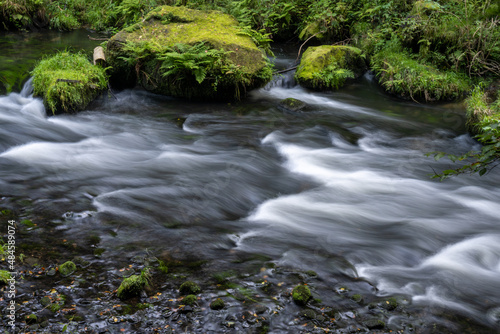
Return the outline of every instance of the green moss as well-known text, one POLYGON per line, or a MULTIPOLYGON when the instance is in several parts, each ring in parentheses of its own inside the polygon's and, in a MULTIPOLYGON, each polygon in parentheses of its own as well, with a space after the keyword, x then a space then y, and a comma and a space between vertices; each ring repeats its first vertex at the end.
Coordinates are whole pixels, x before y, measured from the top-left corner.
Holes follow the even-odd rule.
POLYGON ((360 294, 355 294, 350 298, 354 301, 358 303, 361 303, 363 300, 363 296, 360 294))
POLYGON ((221 298, 217 298, 217 299, 211 302, 210 304, 210 308, 213 310, 220 310, 224 308, 225 307, 225 303, 224 302, 221 298))
POLYGON ((26 323, 31 325, 32 324, 36 323, 38 319, 36 315, 34 314, 31 314, 27 315, 25 319, 26 323))
POLYGON ((72 274, 72 273, 76 271, 76 265, 72 261, 68 261, 59 266, 59 271, 62 276, 68 276, 72 274))
POLYGON ((396 298, 395 297, 391 297, 386 300, 382 302, 382 307, 390 311, 394 310, 397 308, 398 304, 398 302, 396 298))
POLYGON ((44 103, 47 109, 54 114, 62 112, 74 112, 84 109, 101 91, 107 87, 107 79, 104 71, 101 67, 92 65, 85 55, 81 53, 74 54, 64 51, 55 55, 41 60, 32 72, 34 89, 34 95, 44 97, 44 103))
POLYGON ((145 88, 156 93, 189 98, 228 99, 241 97, 246 90, 261 86, 271 79, 272 72, 268 61, 249 36, 240 33, 236 20, 229 15, 214 11, 201 11, 180 7, 161 6, 147 15, 141 26, 123 30, 111 38, 107 46, 107 58, 113 69, 112 81, 133 85, 136 81, 145 88), (207 59, 206 53, 219 53, 212 59, 207 59))
POLYGON ((190 294, 195 295, 201 292, 201 288, 194 282, 190 281, 186 281, 180 286, 179 290, 182 295, 188 295, 190 294))
POLYGON ((121 299, 127 299, 139 295, 148 283, 149 276, 149 272, 144 270, 140 275, 131 275, 130 277, 124 278, 117 291, 117 296, 121 299))
POLYGON ((186 305, 192 306, 193 305, 197 302, 197 297, 195 295, 191 294, 186 296, 185 296, 182 301, 183 304, 186 305))
POLYGON ((11 273, 5 270, 0 270, 0 285, 7 285, 9 280, 12 278, 11 273))
POLYGON ((349 46, 339 46, 323 45, 316 47, 310 47, 304 52, 299 66, 295 75, 297 82, 305 87, 313 89, 324 89, 328 88, 335 89, 339 88, 344 84, 346 79, 358 77, 367 69, 360 49, 349 46))
POLYGON ((298 285, 293 289, 292 293, 292 297, 295 303, 299 305, 306 305, 306 304, 311 297, 312 295, 310 290, 307 286, 303 285, 298 285))
POLYGON ((440 71, 436 67, 418 61, 412 58, 408 52, 404 51, 395 51, 386 49, 376 54, 372 58, 372 67, 379 81, 388 93, 392 93, 404 98, 416 100, 432 101, 445 100, 453 100, 461 98, 471 87, 470 81, 465 75, 450 71, 440 71))

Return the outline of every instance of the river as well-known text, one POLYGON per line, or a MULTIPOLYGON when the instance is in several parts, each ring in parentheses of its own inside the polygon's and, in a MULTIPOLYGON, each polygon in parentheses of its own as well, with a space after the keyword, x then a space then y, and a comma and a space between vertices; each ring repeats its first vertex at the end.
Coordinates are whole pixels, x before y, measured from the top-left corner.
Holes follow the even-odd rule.
MULTIPOLYGON (((124 262, 143 249, 183 253, 219 263, 229 269, 235 252, 264 255, 277 265, 316 271, 333 293, 339 276, 371 282, 378 296, 407 295, 413 307, 427 310, 426 319, 446 323, 441 317, 442 309, 496 331, 500 330, 500 171, 494 170, 484 176, 464 175, 441 182, 430 178, 433 172, 455 167, 444 159, 437 161, 424 155, 435 150, 459 153, 479 148, 464 129, 464 109, 460 103, 425 105, 396 99, 382 93, 369 74, 359 81, 336 92, 313 92, 291 84, 289 78, 277 79, 273 85, 252 92, 240 103, 203 103, 158 96, 138 89, 123 91, 101 97, 81 113, 47 117, 41 99, 32 97, 29 82, 21 90, 0 97, 0 196, 31 198, 36 215, 59 222, 58 231, 72 238, 86 238, 90 233, 98 235, 105 257, 124 262), (278 102, 288 96, 307 102, 307 110, 300 113, 284 112, 277 108, 278 102)), ((293 64, 296 51, 276 46, 278 69, 293 64)), ((323 302, 334 300, 325 293, 323 302)))

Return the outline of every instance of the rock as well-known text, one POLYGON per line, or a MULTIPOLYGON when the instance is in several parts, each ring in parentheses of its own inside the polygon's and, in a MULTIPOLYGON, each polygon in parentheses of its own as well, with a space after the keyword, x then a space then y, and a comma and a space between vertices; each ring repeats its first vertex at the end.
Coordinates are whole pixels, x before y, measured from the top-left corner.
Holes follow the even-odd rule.
POLYGON ((104 69, 98 66, 93 66, 84 54, 80 53, 76 54, 72 54, 66 51, 62 51, 51 57, 41 60, 32 72, 33 77, 34 95, 43 97, 44 103, 47 111, 53 114, 62 113, 69 113, 82 110, 104 90, 107 86, 107 78, 104 69))
POLYGON ((213 310, 220 310, 224 308, 225 307, 225 303, 224 302, 221 298, 217 298, 217 299, 211 302, 210 304, 210 308, 213 310))
POLYGON ((280 109, 284 111, 293 112, 297 112, 301 111, 307 106, 306 103, 300 100, 293 98, 287 98, 279 102, 278 107, 280 109))
POLYGON ((264 54, 255 44, 250 37, 240 32, 236 21, 232 16, 215 11, 202 11, 180 7, 160 6, 146 15, 143 21, 121 31, 109 40, 106 52, 107 61, 112 66, 111 79, 113 84, 119 84, 123 87, 132 86, 136 83, 148 90, 159 94, 187 98, 224 100, 237 99, 251 89, 263 86, 272 79, 272 71, 264 54))
POLYGON ((299 66, 295 75, 296 81, 301 85, 307 88, 320 90, 327 89, 337 89, 343 86, 347 78, 355 79, 363 75, 367 68, 361 49, 349 46, 341 46, 321 45, 323 46, 310 47, 304 52, 299 66))
POLYGON ((195 295, 191 294, 188 294, 190 295, 185 296, 182 301, 183 304, 186 305, 192 306, 193 305, 197 302, 197 297, 195 295))
POLYGON ((140 295, 144 288, 147 282, 145 278, 140 275, 132 275, 124 279, 120 285, 117 291, 117 296, 121 299, 127 299, 136 296, 140 295))
POLYGON ((367 328, 371 330, 378 329, 383 329, 385 328, 385 324, 384 321, 377 319, 370 319, 364 322, 364 323, 367 328))
POLYGON ((68 276, 72 274, 72 273, 76 271, 76 265, 72 261, 68 261, 59 266, 59 273, 63 276, 68 276))
POLYGON ((201 288, 195 283, 191 281, 186 281, 180 286, 179 290, 182 295, 195 295, 201 292, 201 288))
POLYGON ((310 290, 307 286, 303 285, 298 285, 293 289, 292 293, 292 297, 295 303, 301 306, 306 305, 307 301, 312 297, 310 290))

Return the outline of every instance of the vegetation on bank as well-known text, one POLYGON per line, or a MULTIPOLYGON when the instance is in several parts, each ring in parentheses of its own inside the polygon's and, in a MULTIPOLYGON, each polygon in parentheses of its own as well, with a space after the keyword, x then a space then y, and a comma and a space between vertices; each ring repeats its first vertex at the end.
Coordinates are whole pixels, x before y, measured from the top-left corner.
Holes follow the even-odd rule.
POLYGON ((464 164, 460 167, 452 169, 448 169, 434 175, 434 177, 442 180, 455 175, 464 174, 472 174, 477 173, 482 176, 487 173, 500 164, 500 99, 499 97, 500 91, 497 86, 493 84, 486 90, 483 85, 479 85, 474 88, 470 96, 466 99, 467 115, 468 122, 466 124, 469 130, 482 145, 480 151, 471 151, 461 155, 457 155, 447 154, 443 152, 436 152, 432 153, 436 160, 445 156, 454 162, 463 162, 464 164))
POLYGON ((62 51, 52 56, 42 59, 36 66, 32 72, 33 77, 34 95, 43 97, 44 103, 48 111, 54 114, 62 112, 73 112, 81 110, 84 108, 107 87, 107 77, 104 69, 98 66, 93 66, 87 57, 82 53, 73 54, 67 51, 62 51))

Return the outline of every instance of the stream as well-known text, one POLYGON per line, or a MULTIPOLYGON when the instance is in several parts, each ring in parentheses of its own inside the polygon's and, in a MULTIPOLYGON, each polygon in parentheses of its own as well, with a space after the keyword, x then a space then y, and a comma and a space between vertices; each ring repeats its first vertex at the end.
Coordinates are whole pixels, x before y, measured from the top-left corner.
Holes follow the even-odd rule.
MULTIPOLYGON (((238 265, 242 271, 263 270, 271 283, 273 278, 272 266, 289 271, 276 279, 276 288, 282 281, 291 288, 299 281, 288 277, 313 270, 319 279, 308 284, 324 305, 346 305, 338 300, 343 291, 357 291, 373 302, 392 296, 404 299, 413 327, 432 322, 452 332, 500 332, 500 171, 493 170, 485 176, 465 175, 440 182, 431 178, 434 172, 457 167, 445 159, 437 161, 424 155, 437 150, 460 154, 479 147, 465 131, 464 107, 457 103, 424 105, 396 99, 383 93, 369 73, 360 80, 336 92, 312 92, 293 84, 291 76, 278 78, 265 88, 253 91, 243 101, 230 103, 201 103, 159 96, 137 89, 105 94, 80 114, 47 116, 41 99, 33 96, 29 80, 22 89, 0 97, 0 207, 9 207, 17 213, 16 220, 28 218, 41 223, 16 238, 34 238, 44 246, 46 233, 77 241, 95 237, 98 241, 80 255, 106 272, 106 291, 118 288, 117 270, 128 265, 132 259, 146 252, 183 261, 202 260, 210 265, 199 272, 227 271, 238 265), (308 103, 305 112, 293 113, 279 110, 278 102, 290 96, 308 103), (234 261, 242 253, 253 260, 234 261)), ((267 325, 270 333, 303 332, 301 321, 293 322, 299 307, 282 302, 278 308, 265 298, 259 301, 277 314, 267 325)), ((406 312, 385 316, 386 327, 378 332, 411 332, 406 312)), ((205 313, 200 316, 202 332, 217 333, 244 328, 219 325, 222 320, 205 313)), ((294 63, 296 46, 276 45, 276 68, 281 69, 294 63)), ((49 267, 72 258, 78 250, 57 255, 68 258, 47 260, 33 253, 28 256, 28 265, 49 267)), ((0 38, 1 49, 18 63, 34 57, 15 54, 4 36, 0 38)), ((93 330, 100 333, 100 320, 92 317, 92 307, 78 311, 93 330)), ((44 39, 46 50, 61 46, 61 39, 44 39)), ((62 34, 62 38, 68 44, 86 32, 62 34)), ((41 290, 67 283, 43 281, 41 290)), ((340 316, 351 322, 348 311, 339 307, 340 316)), ((15 43, 31 43, 38 37, 25 37, 15 43)), ((29 287, 20 283, 20 291, 29 295, 29 287)), ((191 272, 195 279, 208 286, 207 281, 191 272)), ((245 279, 238 276, 236 283, 242 286, 245 279)), ((211 296, 226 296, 214 289, 211 296)), ((337 331, 344 334, 342 325, 336 324, 337 331)), ((130 320, 126 331, 135 330, 130 320)), ((2 226, 1 235, 6 236, 8 230, 2 226)), ((6 262, 0 262, 0 269, 6 269, 6 262)), ((174 328, 175 321, 164 320, 174 328)), ((66 292, 78 303, 78 297, 66 292)), ((32 305, 32 313, 41 309, 32 305)), ((18 328, 25 326, 20 318, 18 328)))

